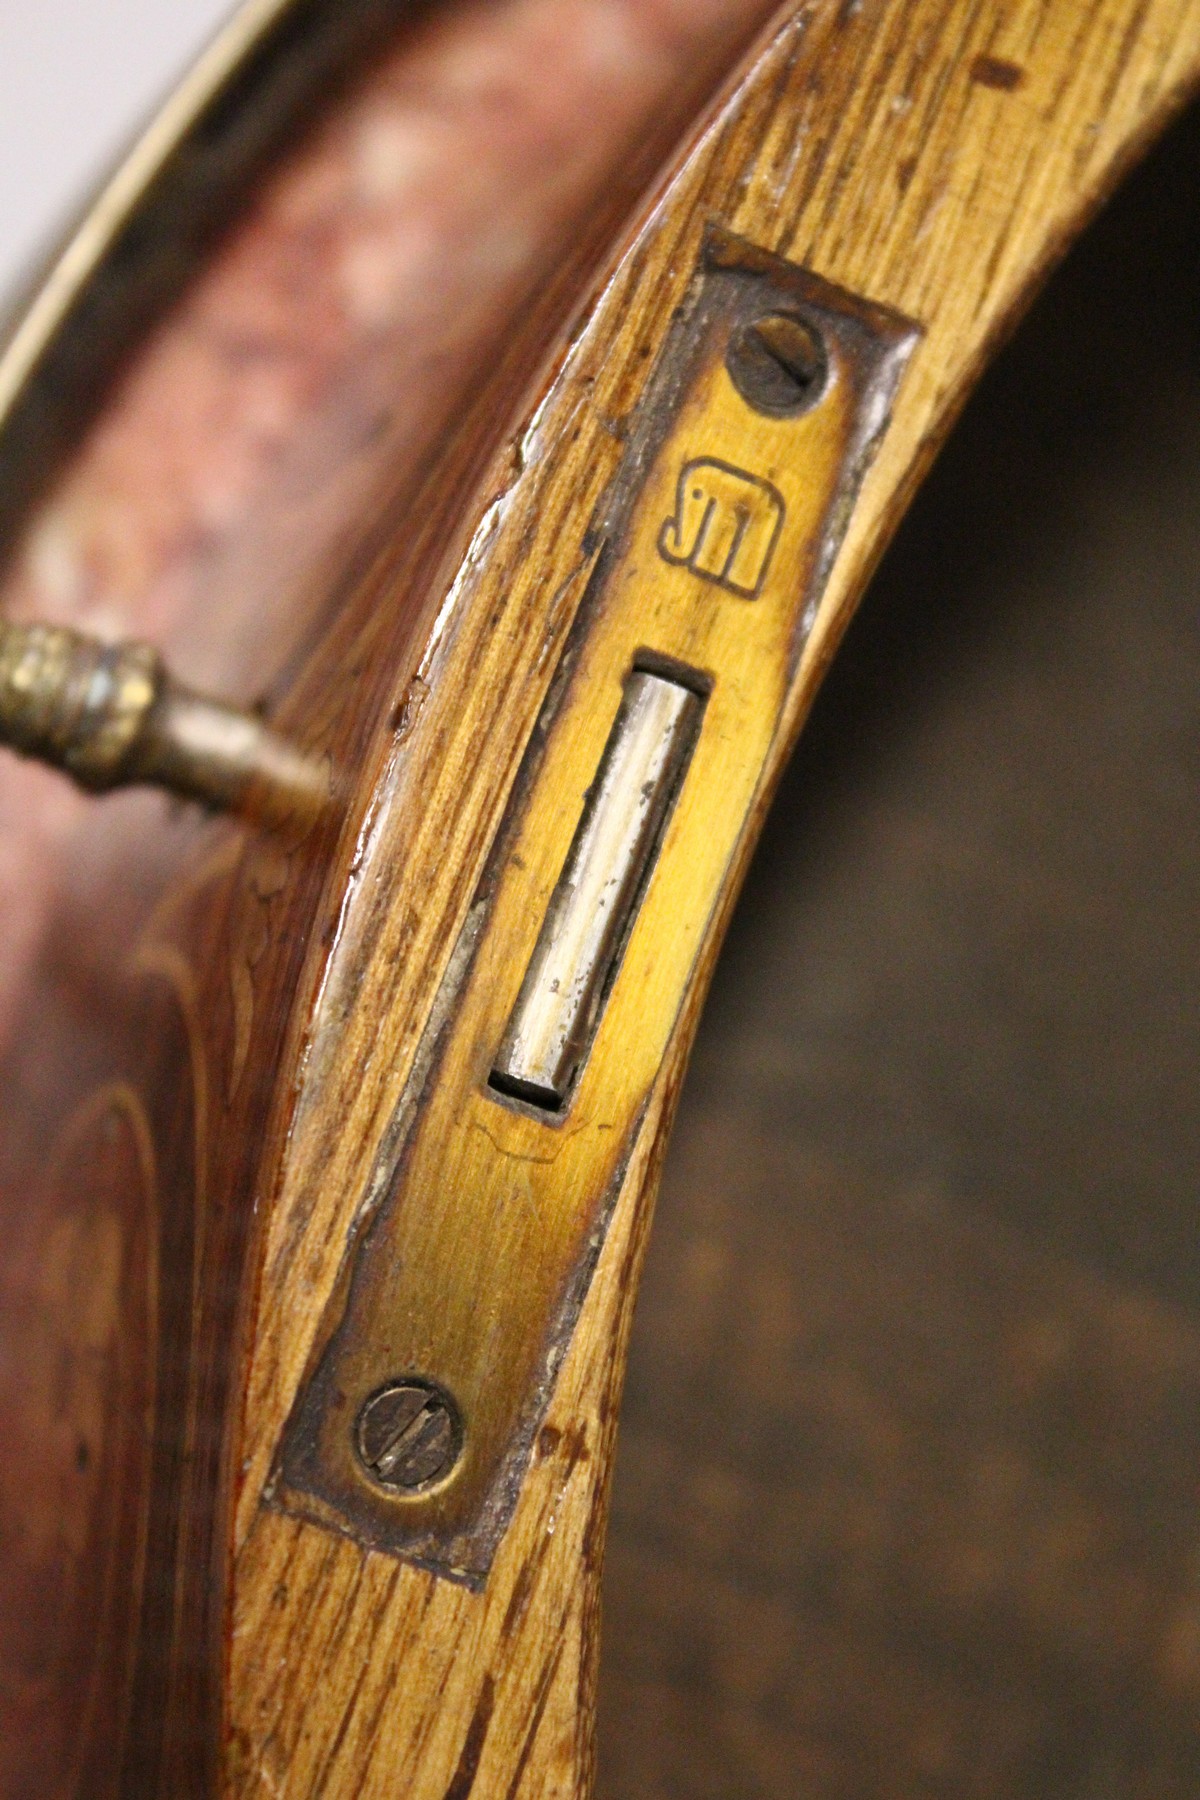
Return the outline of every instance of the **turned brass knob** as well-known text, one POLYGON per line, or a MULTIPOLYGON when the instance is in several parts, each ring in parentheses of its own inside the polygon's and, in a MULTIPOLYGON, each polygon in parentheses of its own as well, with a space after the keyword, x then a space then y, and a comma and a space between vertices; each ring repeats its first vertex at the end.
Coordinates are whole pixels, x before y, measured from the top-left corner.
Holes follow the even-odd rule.
POLYGON ((312 820, 328 805, 330 784, 326 768, 268 728, 258 717, 195 693, 172 678, 157 650, 143 643, 105 643, 64 627, 0 622, 0 741, 19 753, 56 767, 92 794, 136 784, 150 784, 213 808, 274 825, 312 820))

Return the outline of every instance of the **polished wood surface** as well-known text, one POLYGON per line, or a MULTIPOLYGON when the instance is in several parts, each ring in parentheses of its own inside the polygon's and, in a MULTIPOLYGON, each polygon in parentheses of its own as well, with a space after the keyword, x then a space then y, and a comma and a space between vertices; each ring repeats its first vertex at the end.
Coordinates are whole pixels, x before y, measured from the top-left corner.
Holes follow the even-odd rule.
MULTIPOLYGON (((91 807, 39 769, 9 760, 2 770, 0 1038, 4 1046, 2 1374, 6 1443, 0 1619, 0 1786, 7 1795, 212 1792, 219 1782, 223 1680, 226 1420, 257 1178, 290 1012, 333 842, 242 834, 138 795, 91 807), (145 1405, 122 1359, 136 1356, 145 1306, 114 1264, 101 1293, 128 1293, 130 1310, 115 1319, 87 1284, 86 1246, 120 1222, 75 1168, 77 1217, 43 1179, 48 1147, 67 1142, 103 1092, 140 1095, 154 1147, 150 1199, 154 1451, 147 1466, 145 1405), (96 1630, 117 1545, 90 1542, 128 1507, 140 1515, 145 1551, 131 1558, 108 1630, 96 1630), (113 1693, 113 1637, 139 1604, 139 1556, 150 1569, 126 1691, 113 1693), (115 1480, 127 1445, 122 1505, 105 1495, 96 1470, 115 1480), (100 1681, 110 1714, 80 1701, 100 1681), (82 1408, 91 1434, 70 1430, 82 1408)), ((166 320, 139 350, 7 559, 2 603, 11 615, 154 638, 193 680, 277 714, 302 648, 343 610, 345 578, 404 515, 414 481, 468 392, 476 397, 465 462, 493 410, 503 420, 545 328, 595 253, 763 8, 735 3, 699 17, 611 0, 594 9, 457 5, 407 10, 395 41, 288 146, 166 320), (529 349, 512 342, 511 311, 531 305, 529 349), (552 54, 560 79, 547 91, 538 73, 552 54), (592 129, 575 128, 586 100, 592 129)), ((353 771, 376 721, 361 670, 346 666, 307 718, 308 741, 322 747, 340 717, 339 758, 353 771)), ((420 604, 393 601, 379 617, 365 667, 386 689, 420 604)), ((133 1192, 123 1203, 139 1234, 146 1225, 133 1192)))
MULTIPOLYGON (((552 193, 519 247, 496 241, 483 301, 464 339, 453 335, 475 266, 461 260, 424 336, 396 297, 414 238, 379 219, 412 171, 403 109, 416 68, 453 98, 480 22, 545 24, 537 8, 448 9, 317 127, 135 367, 13 561, 6 604, 155 615, 184 673, 244 699, 265 692, 272 719, 329 756, 345 780, 346 822, 302 838, 247 837, 117 802, 101 829, 33 777, 12 784, 34 904, 8 975, 12 1130, 5 1134, 7 1318, 33 1295, 38 1332, 61 1368, 80 1370, 71 1406, 47 1387, 41 1414, 13 1331, 5 1413, 53 1445, 50 1513, 74 1524, 44 1554, 17 1497, 29 1553, 3 1613, 8 1793, 76 1792, 80 1754, 94 1756, 85 1792, 468 1795, 583 1794, 591 1769, 600 1556, 624 1350, 655 1178, 704 986, 702 971, 676 1027, 632 1152, 605 1243, 499 1557, 479 1593, 284 1514, 269 1478, 385 1132, 406 1081, 581 590, 585 533, 711 220, 913 319, 925 332, 828 586, 755 803, 758 816, 873 560, 986 355, 1060 247, 1143 140, 1180 104, 1200 63, 1200 17, 1184 0, 786 8, 659 193, 658 208, 619 230, 657 163, 760 14, 720 7, 688 28, 663 5, 638 67, 642 84, 617 83, 600 149, 552 193), (144 1571, 142 1624, 124 1697, 79 1751, 79 1645, 96 1645, 87 1530, 124 1544, 125 1508, 85 1485, 122 1456, 144 1571), (66 1131, 103 1137, 80 1163, 71 1212, 58 1179, 24 1212, 46 1145, 66 1131), (77 1272, 94 1259, 109 1311, 79 1314, 77 1272), (108 1348, 138 1345, 154 1304, 156 1370, 108 1348), (146 1192, 156 1193, 157 1277, 147 1276, 146 1192), (426 359, 421 402, 404 411, 401 381, 426 359), (319 270, 352 279, 326 313, 319 270), (39 1604, 52 1567, 68 1603, 39 1604), (155 1391, 153 1442, 145 1444, 147 1386, 155 1391), (140 1094, 148 1133, 118 1095, 140 1094), (460 352, 438 362, 441 323, 460 352)), ((705 942, 706 972, 755 832, 738 841, 705 942)), ((501 133, 477 228, 512 166, 501 133)))
POLYGON ((323 1079, 298 1112, 267 1241, 262 1305, 246 1415, 247 1468, 234 1576, 236 1781, 244 1793, 285 1776, 303 1788, 355 1779, 371 1794, 404 1765, 412 1792, 574 1792, 589 1780, 588 1708, 595 1648, 594 1552, 604 1496, 614 1385, 648 1210, 647 1176, 669 1114, 690 1022, 686 1016, 655 1095, 548 1417, 550 1432, 482 1596, 371 1558, 266 1509, 257 1500, 311 1345, 311 1316, 288 1302, 301 1279, 309 1302, 332 1289, 353 1211, 471 897, 516 764, 496 766, 500 746, 524 741, 550 673, 537 655, 549 620, 508 611, 518 557, 542 560, 545 595, 568 605, 577 543, 562 522, 589 516, 620 453, 609 424, 635 405, 640 386, 611 344, 654 334, 689 279, 702 220, 710 215, 919 320, 926 330, 854 517, 790 706, 797 723, 886 526, 991 341, 1124 149, 1190 82, 1200 23, 1191 8, 1171 9, 1118 35, 1103 10, 1072 7, 964 19, 839 8, 820 9, 784 26, 680 180, 677 212, 658 214, 643 253, 621 264, 508 480, 485 552, 470 558, 455 589, 458 630, 446 633, 430 685, 362 870, 361 913, 345 927, 310 1054, 323 1079), (419 872, 424 904, 419 918, 371 882, 375 868, 419 872), (461 696, 472 680, 486 682, 486 711, 461 715, 461 696), (429 1669, 397 1699, 393 1681, 403 1667, 429 1669), (320 1688, 328 1700, 318 1717, 298 1697, 320 1688), (392 1656, 366 1661, 363 1646, 387 1641, 392 1656), (464 856, 443 854, 450 818, 464 856), (809 128, 818 77, 823 132, 809 128), (560 443, 558 420, 570 416, 573 437, 560 443))

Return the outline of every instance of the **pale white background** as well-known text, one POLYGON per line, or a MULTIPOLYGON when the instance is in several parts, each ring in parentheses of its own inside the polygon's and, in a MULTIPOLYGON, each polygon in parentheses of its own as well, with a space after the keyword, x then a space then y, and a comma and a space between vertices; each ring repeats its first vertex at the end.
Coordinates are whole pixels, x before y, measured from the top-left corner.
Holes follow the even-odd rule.
POLYGON ((59 232, 92 185, 232 9, 232 0, 0 0, 0 304, 59 232))

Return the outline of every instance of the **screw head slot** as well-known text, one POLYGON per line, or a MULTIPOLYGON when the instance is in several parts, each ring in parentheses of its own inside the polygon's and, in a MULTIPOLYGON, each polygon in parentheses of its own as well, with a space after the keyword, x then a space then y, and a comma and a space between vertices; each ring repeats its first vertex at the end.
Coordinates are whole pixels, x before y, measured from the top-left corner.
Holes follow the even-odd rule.
POLYGON ((458 1410, 450 1396, 424 1377, 405 1376, 376 1391, 361 1407, 355 1427, 355 1445, 365 1471, 376 1484, 395 1494, 420 1494, 447 1477, 462 1454, 463 1432, 458 1410))
POLYGON ((792 417, 811 408, 822 396, 828 379, 828 359, 818 331, 793 314, 773 313, 740 327, 733 335, 726 356, 727 371, 742 397, 757 411, 774 418, 792 417))

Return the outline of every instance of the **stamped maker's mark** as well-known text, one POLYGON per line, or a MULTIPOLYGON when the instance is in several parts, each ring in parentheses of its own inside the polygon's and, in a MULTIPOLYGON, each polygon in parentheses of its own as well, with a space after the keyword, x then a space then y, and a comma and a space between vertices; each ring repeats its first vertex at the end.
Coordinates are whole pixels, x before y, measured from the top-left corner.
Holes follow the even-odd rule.
POLYGON ((771 482, 715 458, 698 458, 685 463, 678 478, 675 513, 663 522, 657 546, 664 561, 690 569, 696 575, 746 599, 755 599, 762 592, 786 513, 784 497, 771 482))

